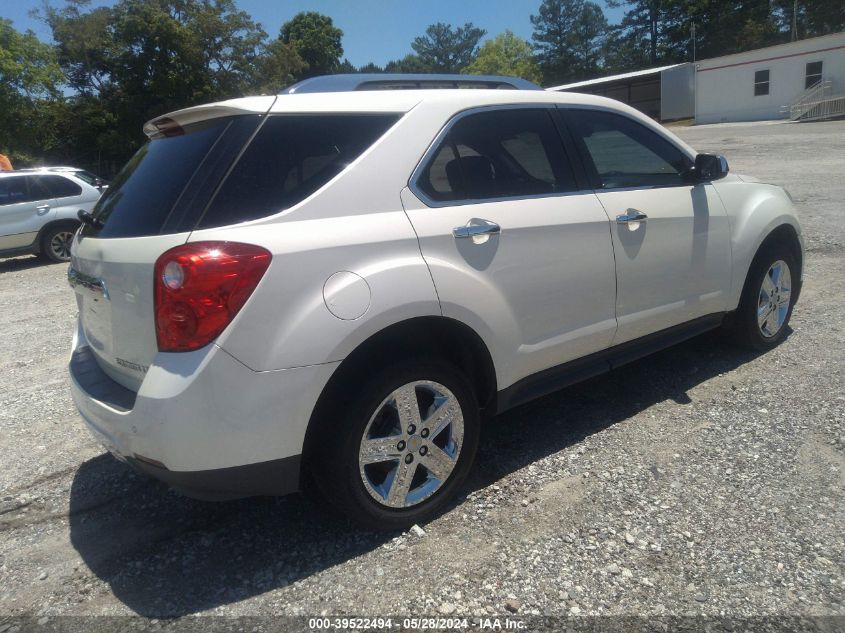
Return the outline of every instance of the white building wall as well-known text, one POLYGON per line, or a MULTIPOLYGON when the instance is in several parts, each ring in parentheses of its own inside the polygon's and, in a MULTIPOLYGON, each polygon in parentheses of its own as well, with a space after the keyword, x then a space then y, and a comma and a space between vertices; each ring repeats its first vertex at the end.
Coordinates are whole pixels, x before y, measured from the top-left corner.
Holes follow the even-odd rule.
POLYGON ((833 80, 833 94, 845 94, 845 32, 697 62, 695 99, 696 111, 696 123, 710 123, 730 121, 747 121, 786 118, 783 107, 789 105, 804 93, 806 63, 823 61, 822 80, 833 80), (754 96, 755 71, 769 70, 769 95, 754 96))
POLYGON ((684 63, 664 70, 660 73, 661 89, 660 121, 668 121, 682 119, 688 119, 694 117, 694 104, 695 69, 692 63, 684 63))

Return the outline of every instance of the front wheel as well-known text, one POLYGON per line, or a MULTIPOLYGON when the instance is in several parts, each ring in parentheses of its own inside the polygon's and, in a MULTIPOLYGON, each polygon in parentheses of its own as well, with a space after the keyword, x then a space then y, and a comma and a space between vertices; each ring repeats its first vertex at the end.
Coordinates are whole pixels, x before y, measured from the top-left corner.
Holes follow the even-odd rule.
POLYGON ((745 346, 760 351, 765 351, 774 347, 788 335, 788 326, 796 296, 794 286, 798 281, 798 269, 795 257, 789 249, 780 243, 763 247, 754 260, 748 274, 740 304, 734 317, 732 329, 735 340, 745 346))
POLYGON ((312 449, 316 452, 314 476, 321 492, 333 506, 368 528, 382 530, 401 529, 432 518, 452 499, 469 472, 478 445, 480 418, 479 408, 470 384, 463 374, 448 364, 436 361, 403 363, 383 370, 362 383, 347 390, 348 401, 339 408, 335 405, 333 419, 321 421, 320 438, 312 449))

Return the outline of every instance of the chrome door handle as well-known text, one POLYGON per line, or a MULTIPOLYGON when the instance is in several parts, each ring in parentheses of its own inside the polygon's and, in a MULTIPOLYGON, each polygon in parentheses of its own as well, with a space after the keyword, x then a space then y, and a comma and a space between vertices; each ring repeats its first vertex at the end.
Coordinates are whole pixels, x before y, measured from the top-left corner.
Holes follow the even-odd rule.
POLYGON ((36 207, 37 215, 43 215, 49 211, 51 206, 47 205, 41 205, 36 207))
POLYGON ((625 224, 633 222, 642 222, 647 220, 648 216, 644 213, 630 208, 626 214, 618 215, 616 217, 616 222, 619 224, 625 224))
POLYGON ((501 231, 501 227, 497 224, 483 219, 481 224, 471 224, 472 221, 479 222, 476 220, 472 220, 465 226, 452 228, 454 238, 468 238, 485 235, 498 235, 501 231))

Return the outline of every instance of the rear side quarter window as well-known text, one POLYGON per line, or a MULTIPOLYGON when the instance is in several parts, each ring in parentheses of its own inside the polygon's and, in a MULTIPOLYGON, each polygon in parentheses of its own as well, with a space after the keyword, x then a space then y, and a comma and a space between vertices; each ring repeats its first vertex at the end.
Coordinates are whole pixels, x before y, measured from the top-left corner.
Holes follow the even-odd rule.
POLYGON ((342 171, 372 145, 401 117, 397 114, 356 114, 302 115, 271 115, 260 129, 228 176, 199 224, 199 228, 208 228, 247 221, 271 215, 291 207, 310 196, 342 171))

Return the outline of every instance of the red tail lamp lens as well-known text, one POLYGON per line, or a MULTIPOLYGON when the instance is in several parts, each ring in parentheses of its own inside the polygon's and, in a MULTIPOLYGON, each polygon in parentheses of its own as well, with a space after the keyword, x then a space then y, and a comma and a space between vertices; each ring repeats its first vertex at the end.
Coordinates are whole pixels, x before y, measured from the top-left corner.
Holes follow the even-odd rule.
POLYGON ((269 266, 273 255, 266 249, 253 245, 230 242, 197 242, 178 246, 161 255, 155 265, 155 313, 158 348, 164 352, 181 352, 199 349, 217 338, 233 319, 255 289, 269 266))

